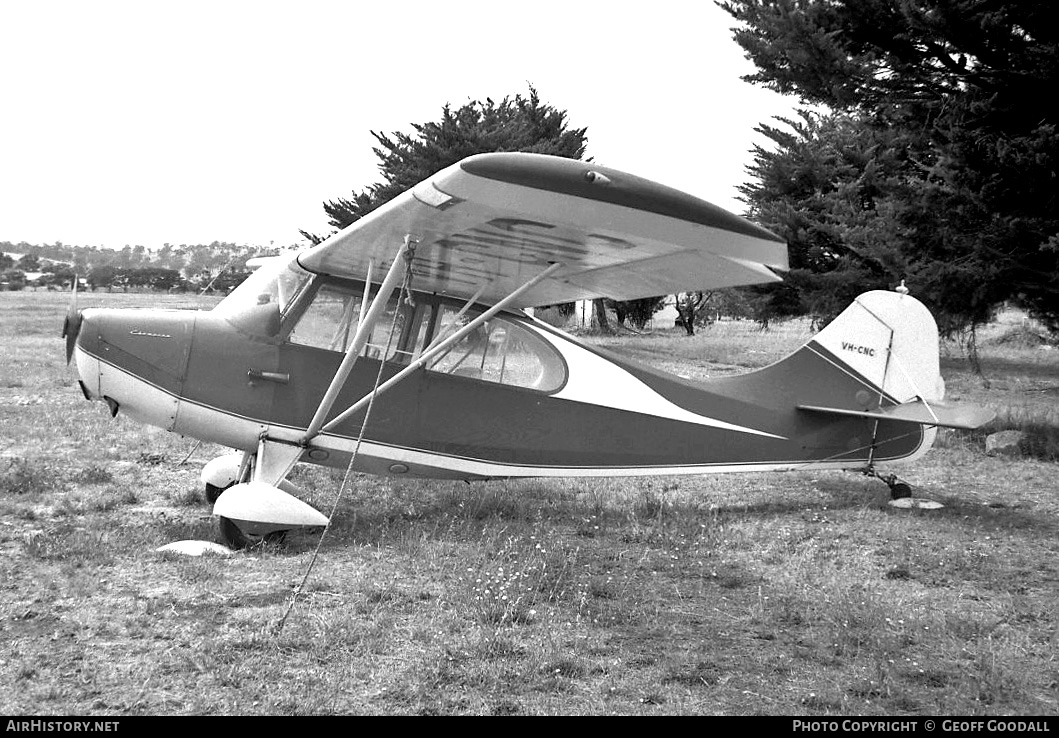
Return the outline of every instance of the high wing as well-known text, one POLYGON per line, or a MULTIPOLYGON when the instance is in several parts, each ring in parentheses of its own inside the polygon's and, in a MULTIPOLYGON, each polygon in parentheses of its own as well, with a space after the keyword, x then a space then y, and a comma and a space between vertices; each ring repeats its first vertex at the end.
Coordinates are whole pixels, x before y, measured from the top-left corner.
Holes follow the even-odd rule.
POLYGON ((787 246, 780 237, 710 203, 648 180, 578 160, 526 153, 476 154, 441 171, 298 257, 306 269, 342 277, 363 278, 371 267, 381 275, 394 258, 395 248, 409 236, 414 246, 413 285, 417 290, 495 303, 554 263, 563 265, 520 295, 514 307, 529 307, 600 297, 624 300, 682 292, 780 280, 771 269, 787 269, 787 246))

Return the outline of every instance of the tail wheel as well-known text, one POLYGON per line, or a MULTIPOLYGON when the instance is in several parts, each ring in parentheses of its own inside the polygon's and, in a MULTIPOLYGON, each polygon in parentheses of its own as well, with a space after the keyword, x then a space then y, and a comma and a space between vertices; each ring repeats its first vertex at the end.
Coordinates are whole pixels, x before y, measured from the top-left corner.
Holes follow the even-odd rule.
POLYGON ((239 550, 270 544, 278 545, 284 541, 287 531, 283 530, 274 531, 261 535, 246 533, 231 519, 219 516, 219 533, 222 540, 230 549, 239 550))
POLYGON ((872 465, 862 471, 865 475, 876 478, 885 483, 889 488, 891 495, 891 500, 898 500, 912 497, 912 487, 907 483, 902 481, 894 474, 880 474, 872 465))
POLYGON ((897 481, 890 485, 891 498, 895 500, 900 499, 912 497, 912 489, 910 485, 904 482, 897 481))

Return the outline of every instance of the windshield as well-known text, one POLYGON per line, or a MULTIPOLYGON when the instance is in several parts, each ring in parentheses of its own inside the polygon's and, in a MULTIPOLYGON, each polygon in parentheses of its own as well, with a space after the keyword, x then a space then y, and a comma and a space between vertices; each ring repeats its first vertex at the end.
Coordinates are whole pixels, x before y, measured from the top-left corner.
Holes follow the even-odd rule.
POLYGON ((295 255, 275 257, 259 268, 220 303, 214 308, 215 312, 237 327, 254 334, 270 337, 276 336, 279 332, 281 318, 291 306, 295 298, 304 287, 311 275, 297 264, 295 255))

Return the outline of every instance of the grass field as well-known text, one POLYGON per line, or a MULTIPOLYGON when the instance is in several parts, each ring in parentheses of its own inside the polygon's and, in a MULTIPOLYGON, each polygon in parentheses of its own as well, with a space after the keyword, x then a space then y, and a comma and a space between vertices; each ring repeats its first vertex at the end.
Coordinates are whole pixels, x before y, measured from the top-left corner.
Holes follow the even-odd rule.
MULTIPOLYGON (((946 345, 943 366, 951 397, 991 405, 1001 416, 994 427, 1021 427, 1036 441, 1024 458, 987 457, 980 436, 947 434, 925 458, 900 472, 918 491, 947 505, 935 512, 893 510, 884 485, 854 473, 816 472, 645 479, 443 483, 360 477, 343 500, 312 574, 282 632, 275 629, 310 561, 317 538, 293 533, 284 544, 223 557, 186 558, 154 550, 179 539, 215 539, 214 522, 200 497, 198 469, 222 448, 193 448, 193 441, 110 417, 103 404, 84 402, 58 336, 68 294, 0 292, 0 642, 0 714, 674 714, 1053 715, 1059 712, 1059 468, 1053 454, 1059 418, 1059 352, 1034 339, 1030 324, 1010 314, 978 337, 989 388, 970 373, 957 345, 946 345)), ((809 338, 805 326, 793 322, 763 334, 750 324, 719 323, 691 339, 669 332, 596 341, 694 378, 762 366, 809 338)), ((320 469, 297 470, 319 508, 330 509, 342 476, 320 469)), ((196 298, 87 294, 83 305, 196 304, 196 298)))

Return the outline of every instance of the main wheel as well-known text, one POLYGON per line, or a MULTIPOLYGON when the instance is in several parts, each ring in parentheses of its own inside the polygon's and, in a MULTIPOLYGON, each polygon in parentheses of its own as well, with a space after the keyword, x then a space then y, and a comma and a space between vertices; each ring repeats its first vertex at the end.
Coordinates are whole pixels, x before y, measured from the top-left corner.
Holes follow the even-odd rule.
POLYGON ((207 482, 205 485, 204 496, 207 502, 211 505, 215 504, 222 492, 223 492, 234 484, 236 482, 220 487, 216 486, 207 482))
POLYGON ((283 530, 273 531, 263 535, 250 534, 245 532, 231 519, 221 516, 219 520, 219 532, 222 540, 230 549, 241 550, 266 544, 279 544, 284 541, 287 531, 283 530))

